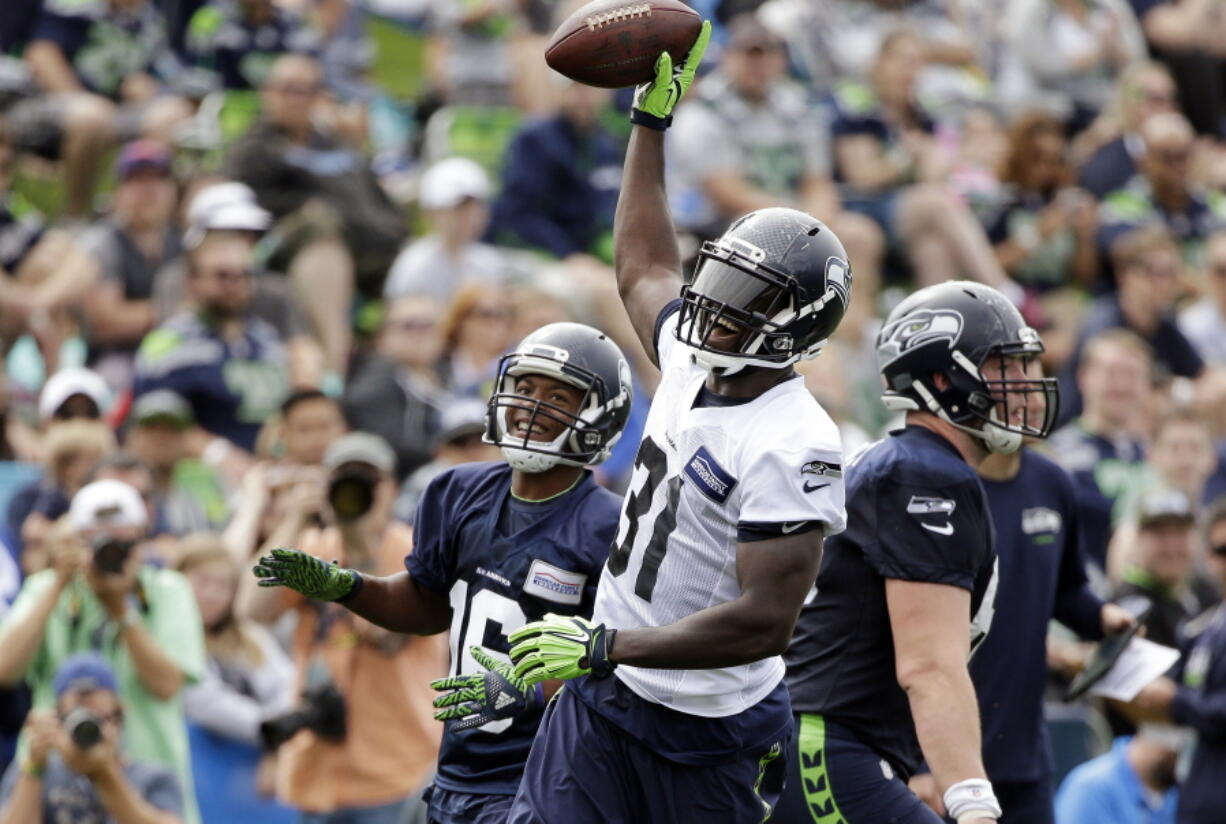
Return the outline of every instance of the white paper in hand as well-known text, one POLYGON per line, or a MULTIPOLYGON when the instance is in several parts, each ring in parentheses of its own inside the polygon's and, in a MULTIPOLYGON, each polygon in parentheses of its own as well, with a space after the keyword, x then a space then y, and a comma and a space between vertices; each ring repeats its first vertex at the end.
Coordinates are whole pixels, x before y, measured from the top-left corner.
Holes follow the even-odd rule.
POLYGON ((1130 701, 1147 685, 1165 673, 1179 658, 1178 650, 1157 644, 1142 638, 1134 637, 1109 671, 1089 689, 1091 694, 1126 702, 1130 701))

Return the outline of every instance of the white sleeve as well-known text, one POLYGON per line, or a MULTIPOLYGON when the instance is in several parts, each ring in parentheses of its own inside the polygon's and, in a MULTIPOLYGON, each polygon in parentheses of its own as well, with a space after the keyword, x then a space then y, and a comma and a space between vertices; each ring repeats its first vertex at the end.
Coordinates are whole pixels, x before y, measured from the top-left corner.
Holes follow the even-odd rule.
POLYGON ((798 529, 800 524, 821 524, 824 536, 842 532, 846 525, 845 494, 842 469, 843 457, 836 426, 818 408, 813 415, 799 409, 789 420, 781 419, 776 408, 772 421, 779 423, 764 432, 764 437, 749 441, 741 475, 743 486, 738 526, 738 532, 771 532, 787 534, 798 529))

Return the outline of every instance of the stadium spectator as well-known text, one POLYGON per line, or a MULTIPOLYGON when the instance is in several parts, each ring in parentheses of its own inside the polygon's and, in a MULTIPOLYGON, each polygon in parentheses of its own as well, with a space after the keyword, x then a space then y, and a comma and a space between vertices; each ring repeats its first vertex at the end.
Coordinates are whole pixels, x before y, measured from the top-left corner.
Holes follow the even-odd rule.
POLYGON ((517 18, 517 5, 490 0, 458 3, 448 0, 424 0, 422 5, 428 8, 427 27, 432 43, 427 69, 433 92, 450 105, 504 106, 512 103, 514 68, 510 40, 517 18))
POLYGON ((1008 148, 999 176, 1002 187, 994 214, 987 223, 987 233, 1001 266, 1020 285, 1042 291, 1067 286, 1093 287, 1099 274, 1096 241, 1097 218, 1095 202, 1086 192, 1071 187, 1072 177, 1063 125, 1046 114, 1033 113, 1016 118, 1010 130, 1008 148))
POLYGON ((24 678, 31 688, 35 709, 55 706, 53 681, 56 670, 73 653, 98 649, 115 670, 125 710, 125 747, 133 758, 173 769, 183 788, 185 822, 198 822, 190 772, 187 738, 182 709, 181 688, 199 679, 205 665, 200 618, 187 583, 178 573, 145 565, 132 547, 148 533, 146 506, 137 492, 121 482, 106 479, 86 486, 74 495, 68 519, 70 529, 49 550, 51 567, 27 578, 18 598, 0 626, 0 683, 11 685, 24 678))
POLYGON ((1177 241, 1182 258, 1188 265, 1199 266, 1203 258, 1203 242, 1213 231, 1226 225, 1226 201, 1220 193, 1203 189, 1193 177, 1194 132, 1181 114, 1163 113, 1152 116, 1140 126, 1139 133, 1144 145, 1144 152, 1138 163, 1140 173, 1120 189, 1105 196, 1100 207, 1100 223, 1099 244, 1102 251, 1114 254, 1114 244, 1130 231, 1147 224, 1163 225, 1177 241))
POLYGON ((442 323, 443 353, 439 368, 445 389, 457 397, 487 397, 489 383, 494 377, 497 359, 515 342, 510 339, 514 314, 513 303, 508 290, 470 286, 457 293, 442 323))
POLYGON ((906 247, 920 285, 957 278, 962 270, 978 281, 998 287, 1019 298, 1018 291, 998 263, 982 229, 964 205, 954 199, 943 183, 949 168, 933 137, 934 122, 916 99, 915 81, 927 58, 922 41, 913 33, 902 29, 885 38, 866 84, 847 82, 835 87, 835 116, 832 124, 834 175, 841 185, 844 208, 865 215, 877 223, 891 240, 906 247))
MULTIPOLYGON (((266 271, 257 244, 272 222, 270 214, 256 203, 254 191, 244 184, 219 178, 204 178, 202 183, 186 192, 183 199, 185 232, 183 242, 189 252, 214 233, 239 237, 247 240, 257 273, 250 308, 251 314, 270 323, 286 343, 291 385, 296 387, 315 386, 321 382, 323 369, 322 340, 312 337, 302 310, 302 302, 290 281, 276 273, 266 271)), ((158 316, 165 318, 191 307, 186 295, 186 259, 182 255, 159 269, 155 277, 154 299, 158 316)))
POLYGON ((1226 26, 1213 3, 1200 1, 1144 0, 1130 0, 1151 50, 1170 70, 1179 87, 1184 109, 1199 133, 1219 139, 1223 136, 1223 119, 1226 114, 1226 85, 1221 76, 1221 60, 1226 54, 1226 26))
POLYGON ((186 821, 184 791, 172 769, 132 756, 123 737, 129 727, 125 720, 126 701, 122 700, 117 673, 105 658, 91 651, 70 655, 56 670, 52 687, 55 705, 31 711, 24 726, 28 747, 24 760, 8 769, 0 789, 0 823, 24 824, 28 822, 95 821, 139 822, 143 824, 181 824, 186 821))
POLYGON ((507 265, 503 253, 495 247, 479 241, 489 227, 491 186, 485 171, 476 163, 466 158, 452 157, 438 162, 429 168, 421 178, 418 201, 425 214, 430 230, 403 249, 392 264, 383 292, 386 300, 416 294, 429 296, 443 305, 448 304, 458 289, 471 284, 501 284, 505 282, 507 265))
POLYGON ((1013 100, 1023 99, 1028 105, 1045 110, 1078 131, 1092 120, 1109 101, 1120 73, 1128 64, 1145 56, 1145 43, 1135 18, 1125 0, 1024 0, 1008 5, 1006 26, 1009 50, 1017 55, 1025 79, 1024 88, 1013 88, 1013 100))
POLYGON ((1165 743, 1164 737, 1143 727, 1135 736, 1116 738, 1110 751, 1078 766, 1065 778, 1056 797, 1056 824, 1175 824, 1177 796, 1175 768, 1178 752, 1165 743))
POLYGON ((174 81, 181 65, 169 48, 162 14, 151 0, 102 0, 85 4, 68 0, 46 0, 24 56, 43 94, 18 104, 9 116, 18 147, 64 160, 64 210, 68 215, 88 217, 103 154, 119 139, 131 139, 141 133, 169 140, 171 128, 191 112, 185 100, 167 92, 163 84, 174 81))
POLYGON ((1116 600, 1131 595, 1143 595, 1153 603, 1153 609, 1143 623, 1148 640, 1170 647, 1180 647, 1185 624, 1217 600, 1197 570, 1202 552, 1193 505, 1185 494, 1177 490, 1152 490, 1140 497, 1135 510, 1135 532, 1121 529, 1119 537, 1112 545, 1112 553, 1117 554, 1121 580, 1114 593, 1116 600))
POLYGON ((1147 452, 1147 464, 1150 470, 1150 478, 1138 480, 1139 492, 1153 488, 1173 489, 1182 492, 1191 503, 1194 512, 1199 513, 1203 505, 1209 502, 1206 497, 1208 481, 1218 467, 1218 455, 1208 423, 1204 417, 1187 408, 1176 408, 1157 422, 1147 452))
POLYGON ((620 181, 623 148, 620 141, 599 118, 611 100, 610 92, 559 78, 555 85, 556 113, 527 122, 512 139, 504 156, 500 193, 493 203, 489 236, 501 245, 532 248, 559 258, 591 253, 611 263, 611 229, 620 181))
POLYGON ((1204 295, 1194 303, 1180 310, 1177 320, 1178 328, 1191 343, 1204 362, 1218 366, 1226 366, 1226 228, 1214 231, 1206 240, 1204 252, 1204 295))
POLYGON ((217 87, 226 90, 254 90, 263 87, 269 67, 279 55, 286 53, 313 53, 319 46, 319 37, 297 13, 270 0, 217 0, 201 7, 191 18, 186 33, 187 56, 197 66, 211 73, 217 87))
POLYGON ((203 429, 222 440, 205 459, 225 457, 227 442, 247 452, 254 451, 257 435, 264 421, 276 411, 287 392, 286 357, 282 340, 272 326, 250 313, 254 277, 248 240, 221 233, 210 235, 188 253, 187 289, 196 311, 177 314, 146 336, 138 352, 134 392, 137 396, 156 389, 172 389, 190 403, 195 420, 203 429))
POLYGON ((1168 70, 1158 62, 1140 61, 1127 68, 1120 78, 1113 101, 1094 123, 1080 135, 1074 146, 1084 158, 1079 170, 1079 184, 1099 199, 1125 186, 1137 173, 1139 160, 1145 152, 1144 142, 1139 133, 1141 125, 1154 114, 1179 112, 1176 88, 1168 70))
MULTIPOLYGON (((312 467, 321 464, 329 446, 346 432, 346 421, 340 404, 319 390, 307 389, 291 393, 281 405, 281 440, 284 450, 282 462, 291 466, 312 467)), ((379 409, 380 413, 386 413, 386 409, 379 409)))
POLYGON ((294 666, 271 633, 258 623, 236 616, 234 608, 239 568, 218 536, 199 534, 183 540, 174 567, 191 583, 204 627, 207 664, 200 682, 184 691, 184 707, 189 724, 193 770, 203 821, 290 824, 292 811, 264 798, 257 781, 272 764, 265 762, 260 739, 260 723, 291 708, 294 666))
POLYGON ((499 460, 500 454, 497 445, 485 442, 487 403, 473 399, 452 403, 442 411, 439 422, 440 430, 433 440, 430 462, 420 466, 407 477, 402 486, 395 508, 398 519, 414 526, 418 503, 426 488, 432 480, 449 468, 467 463, 499 460))
POLYGON ((134 355, 142 339, 157 323, 153 297, 155 272, 165 263, 181 253, 180 231, 174 222, 178 188, 171 172, 171 154, 166 148, 150 140, 140 140, 122 147, 115 166, 117 180, 111 211, 100 225, 86 234, 81 245, 93 259, 102 280, 82 295, 81 304, 90 351, 89 362, 116 389, 124 388, 131 384, 134 355))
MULTIPOLYGON (((1115 264, 1117 291, 1100 296, 1085 310, 1076 347, 1064 369, 1062 385, 1074 389, 1072 377, 1078 370, 1086 342, 1099 333, 1112 329, 1126 329, 1143 339, 1150 348, 1155 366, 1174 376, 1189 379, 1198 378, 1204 370, 1204 363, 1196 350, 1175 324, 1174 313, 1184 271, 1175 239, 1160 225, 1143 225, 1120 237, 1113 246, 1112 257, 1115 264)), ((1066 391, 1062 417, 1068 419, 1081 411, 1082 399, 1078 391, 1066 391)))
POLYGON ((677 109, 674 139, 668 150, 672 189, 670 197, 678 225, 705 240, 718 236, 732 219, 756 208, 789 204, 827 221, 845 243, 856 271, 857 285, 867 296, 875 293, 883 247, 882 231, 860 215, 844 213, 831 178, 829 137, 807 89, 786 77, 787 57, 782 41, 750 13, 735 17, 729 27, 729 39, 717 69, 697 84, 688 102, 677 109))
POLYGON ((322 75, 318 62, 304 55, 284 55, 273 63, 261 92, 262 117, 232 148, 227 159, 230 177, 248 184, 255 191, 259 204, 273 214, 280 243, 272 258, 272 267, 286 271, 295 284, 324 347, 327 366, 341 375, 344 371, 350 342, 349 310, 355 285, 372 297, 381 293, 386 273, 407 231, 404 217, 380 187, 363 155, 315 126, 322 92, 322 75))
POLYGON ((44 476, 15 496, 9 505, 8 516, 13 534, 18 535, 23 564, 37 562, 34 557, 26 558, 26 550, 37 551, 52 523, 68 511, 71 499, 86 482, 95 465, 115 448, 115 439, 109 428, 99 421, 75 420, 59 423, 49 428, 44 438, 44 476))
MULTIPOLYGON (((1127 330, 1108 330, 1088 339, 1075 378, 1084 400, 1080 416, 1052 435, 1048 443, 1049 454, 1073 477, 1087 556, 1102 572, 1106 570, 1107 550, 1115 521, 1114 510, 1116 501, 1128 491, 1142 467, 1144 451, 1143 435, 1137 422, 1137 411, 1149 389, 1152 369, 1150 349, 1143 340, 1127 330)), ((1061 383, 1063 395, 1067 396, 1072 382, 1064 379, 1061 383)))
MULTIPOLYGON (((443 345, 438 303, 432 297, 409 295, 391 302, 376 344, 376 355, 355 372, 347 386, 344 401, 345 417, 353 428, 374 433, 384 438, 396 453, 400 477, 406 478, 430 459, 431 444, 440 427, 440 417, 453 399, 444 387, 439 368, 443 345)), ((492 301, 492 293, 474 286, 473 293, 492 301)))
POLYGON ((224 525, 228 512, 223 490, 215 473, 189 454, 190 433, 195 422, 190 406, 184 398, 171 390, 154 390, 136 399, 129 415, 130 426, 124 444, 152 473, 152 496, 158 507, 165 512, 175 534, 184 535, 190 532, 224 525))
MULTIPOLYGON (((1169 677, 1160 678, 1148 686, 1134 699, 1133 706, 1143 717, 1155 717, 1189 728, 1196 733, 1196 742, 1181 784, 1177 819, 1180 824, 1212 824, 1220 819, 1226 800, 1226 790, 1222 778, 1226 757, 1223 734, 1226 722, 1222 707, 1226 692, 1226 606, 1219 605, 1188 625, 1188 639, 1181 648, 1182 655, 1169 677)), ((1220 498, 1210 509, 1205 520, 1205 540, 1210 548, 1207 566, 1220 591, 1226 593, 1226 506, 1220 498)))
MULTIPOLYGON (((308 706, 330 708, 316 717, 344 716, 343 732, 324 722, 302 730, 274 724, 273 739, 287 737, 277 753, 277 797, 319 824, 395 821, 410 795, 426 783, 437 757, 441 726, 432 720, 430 679, 445 674, 446 642, 440 637, 404 637, 352 615, 340 605, 315 603, 288 589, 255 587, 256 578, 245 576, 240 586, 239 613, 266 622, 290 610, 298 616, 292 649, 297 672, 296 684, 308 706)), ((308 527, 303 518, 286 518, 267 543, 274 546, 294 545, 309 554, 380 575, 403 571, 404 551, 411 545, 409 528, 391 519, 396 493, 394 452, 382 439, 368 433, 351 432, 332 444, 323 462, 328 473, 327 528, 308 527)))

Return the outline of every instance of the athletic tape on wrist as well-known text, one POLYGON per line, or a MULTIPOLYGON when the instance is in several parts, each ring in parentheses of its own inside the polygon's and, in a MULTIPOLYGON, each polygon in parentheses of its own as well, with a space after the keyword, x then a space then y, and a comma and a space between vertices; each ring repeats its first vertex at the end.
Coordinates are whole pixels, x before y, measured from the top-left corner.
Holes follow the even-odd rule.
POLYGON ((967 818, 979 817, 1000 818, 1001 808, 994 794, 991 783, 985 779, 973 778, 961 781, 949 787, 944 793, 943 800, 949 816, 960 822, 967 818))

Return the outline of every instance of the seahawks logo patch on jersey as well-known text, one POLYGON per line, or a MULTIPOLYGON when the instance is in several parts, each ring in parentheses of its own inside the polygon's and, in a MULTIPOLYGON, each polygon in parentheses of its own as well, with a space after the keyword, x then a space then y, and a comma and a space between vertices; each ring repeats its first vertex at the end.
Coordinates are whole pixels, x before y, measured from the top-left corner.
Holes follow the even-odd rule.
POLYGON ((1056 533, 1060 531, 1062 526, 1062 518, 1060 513, 1047 507, 1035 507, 1022 510, 1022 530, 1025 535, 1033 535, 1041 533, 1056 533))
POLYGON ((841 466, 837 463, 821 460, 813 460, 806 463, 801 467, 800 471, 802 475, 809 474, 826 477, 837 478, 842 476, 841 466))
POLYGON ((945 340, 951 350, 960 338, 964 323, 963 315, 955 310, 917 309, 898 319, 882 332, 878 349, 878 360, 883 368, 904 353, 933 341, 945 340))
POLYGON ((699 447, 686 466, 684 471, 702 493, 718 503, 724 504, 738 481, 723 469, 704 447, 699 447))
POLYGON ((906 507, 906 513, 914 515, 943 514, 952 514, 956 507, 956 502, 950 499, 922 496, 912 496, 906 507))

